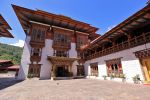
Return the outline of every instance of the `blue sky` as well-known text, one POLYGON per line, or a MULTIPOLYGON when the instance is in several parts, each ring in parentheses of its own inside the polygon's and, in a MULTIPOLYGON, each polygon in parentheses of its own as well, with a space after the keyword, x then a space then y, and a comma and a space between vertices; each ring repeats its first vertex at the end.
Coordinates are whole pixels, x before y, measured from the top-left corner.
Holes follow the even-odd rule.
POLYGON ((120 23, 133 14, 148 4, 145 3, 149 0, 1 0, 0 3, 0 14, 2 14, 2 15, 9 24, 11 26, 12 30, 11 32, 15 38, 13 39, 4 38, 0 38, 0 42, 2 43, 11 44, 15 44, 19 42, 19 40, 24 40, 25 38, 25 34, 15 14, 11 5, 12 4, 13 4, 27 8, 34 9, 38 9, 57 14, 61 14, 67 16, 68 16, 74 19, 88 23, 95 27, 99 28, 99 31, 96 33, 103 34, 116 25, 120 23))

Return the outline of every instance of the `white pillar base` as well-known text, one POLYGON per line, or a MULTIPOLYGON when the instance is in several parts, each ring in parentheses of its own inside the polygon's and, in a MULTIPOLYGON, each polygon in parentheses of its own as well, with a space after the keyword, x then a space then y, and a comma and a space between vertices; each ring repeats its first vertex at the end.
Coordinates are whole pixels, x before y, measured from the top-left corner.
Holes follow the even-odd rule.
POLYGON ((52 76, 51 78, 52 82, 54 79, 52 76))

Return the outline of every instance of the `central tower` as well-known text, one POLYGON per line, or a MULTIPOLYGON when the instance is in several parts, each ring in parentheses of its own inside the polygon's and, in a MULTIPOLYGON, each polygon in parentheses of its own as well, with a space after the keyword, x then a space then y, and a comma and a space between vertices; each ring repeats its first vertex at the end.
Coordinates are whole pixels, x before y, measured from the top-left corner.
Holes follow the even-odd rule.
POLYGON ((79 75, 83 75, 84 69, 83 62, 84 64, 83 58, 82 60, 83 55, 81 51, 81 46, 85 46, 92 40, 100 36, 95 33, 98 29, 87 24, 83 22, 77 21, 68 17, 62 15, 58 15, 39 10, 32 10, 25 8, 13 5, 13 7, 18 18, 26 34, 25 44, 24 47, 21 63, 21 67, 19 71, 19 75, 18 78, 20 79, 24 79, 27 77, 38 77, 42 79, 52 78, 63 77, 75 77, 79 75))

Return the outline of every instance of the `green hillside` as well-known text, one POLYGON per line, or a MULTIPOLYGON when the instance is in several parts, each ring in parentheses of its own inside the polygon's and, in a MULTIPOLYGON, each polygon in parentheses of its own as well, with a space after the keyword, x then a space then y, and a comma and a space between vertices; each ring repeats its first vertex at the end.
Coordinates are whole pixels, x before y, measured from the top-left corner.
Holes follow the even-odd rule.
POLYGON ((23 50, 23 48, 18 47, 5 44, 1 44, 0 42, 0 60, 13 60, 11 61, 15 64, 20 64, 22 52, 23 50))

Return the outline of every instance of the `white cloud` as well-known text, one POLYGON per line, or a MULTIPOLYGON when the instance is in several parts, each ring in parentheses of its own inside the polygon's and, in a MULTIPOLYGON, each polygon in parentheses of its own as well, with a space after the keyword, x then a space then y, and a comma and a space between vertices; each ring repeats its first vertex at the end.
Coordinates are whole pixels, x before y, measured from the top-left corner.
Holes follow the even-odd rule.
POLYGON ((109 31, 117 25, 111 25, 113 26, 109 26, 107 29, 107 33, 109 31))
POLYGON ((11 45, 21 47, 25 46, 24 45, 24 41, 22 40, 20 40, 15 43, 9 45, 11 45))

